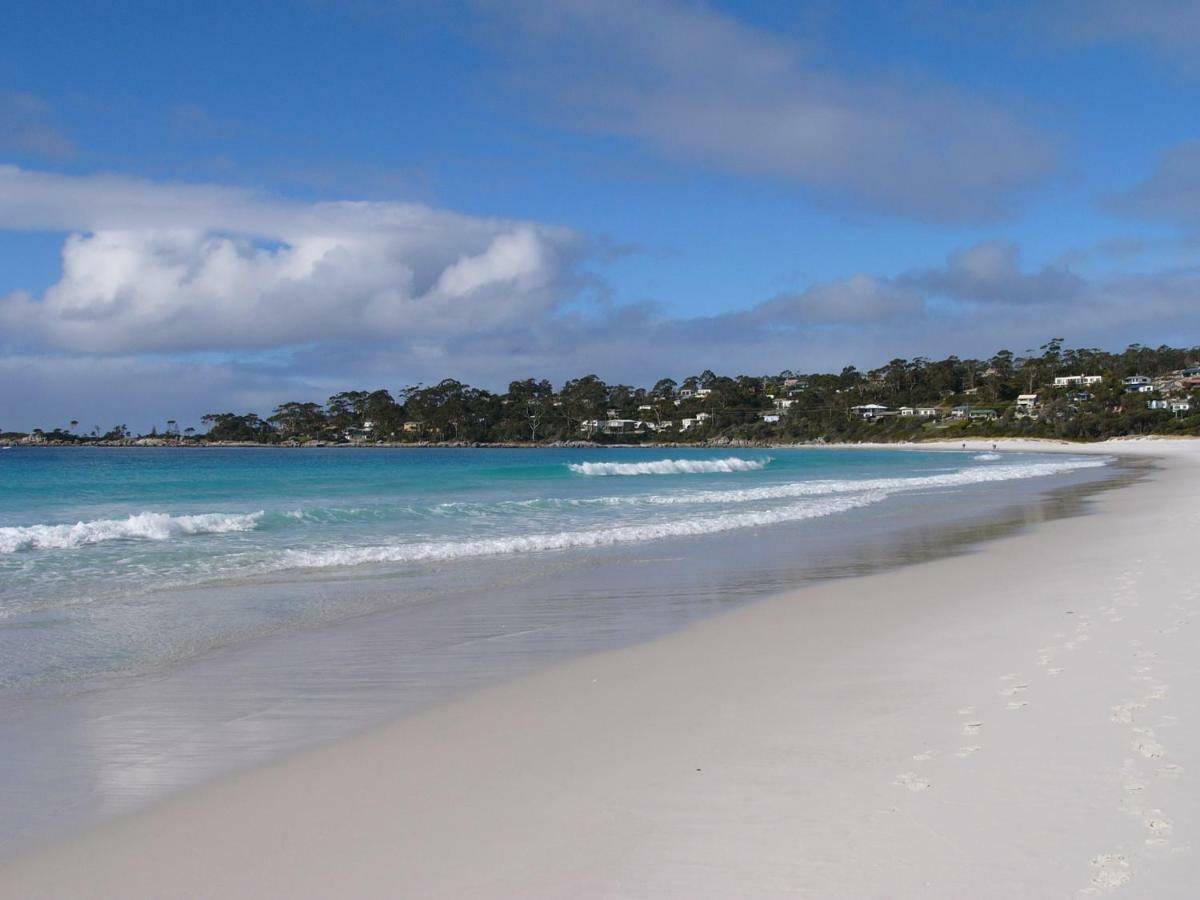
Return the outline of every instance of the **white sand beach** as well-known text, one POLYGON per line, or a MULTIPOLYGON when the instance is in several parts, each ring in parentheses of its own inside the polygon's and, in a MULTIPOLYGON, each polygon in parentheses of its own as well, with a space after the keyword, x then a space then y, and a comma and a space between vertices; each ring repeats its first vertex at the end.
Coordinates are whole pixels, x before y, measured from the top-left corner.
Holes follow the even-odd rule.
POLYGON ((1200 878, 1200 592, 1193 559, 1200 520, 1200 441, 1120 441, 1068 450, 1152 456, 1158 461, 1143 480, 1099 494, 1089 515, 1049 521, 960 556, 818 585, 741 608, 661 640, 572 662, 472 694, 368 734, 211 784, 0 867, 0 898, 335 897, 924 897, 1194 897, 1200 878))

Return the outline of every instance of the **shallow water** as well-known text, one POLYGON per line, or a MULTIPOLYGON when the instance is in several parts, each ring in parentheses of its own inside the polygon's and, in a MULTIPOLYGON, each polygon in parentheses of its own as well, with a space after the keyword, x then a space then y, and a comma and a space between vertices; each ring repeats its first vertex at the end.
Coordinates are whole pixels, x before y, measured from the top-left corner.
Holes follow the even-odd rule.
POLYGON ((824 451, 489 451, 51 450, 8 453, 0 470, 0 579, 0 762, 0 848, 130 809, 207 778, 376 724, 460 691, 568 657, 648 639, 740 602, 816 579, 856 574, 936 556, 1069 508, 1046 501, 1052 491, 1112 476, 1095 458, 938 452, 824 451), (246 527, 210 528, 217 521, 247 523, 246 527))

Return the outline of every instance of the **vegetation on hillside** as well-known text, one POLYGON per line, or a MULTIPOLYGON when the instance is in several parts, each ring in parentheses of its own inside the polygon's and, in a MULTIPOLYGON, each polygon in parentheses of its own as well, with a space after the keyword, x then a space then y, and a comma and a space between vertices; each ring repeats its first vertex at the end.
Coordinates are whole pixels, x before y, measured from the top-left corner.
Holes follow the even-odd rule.
MULTIPOLYGON (((556 390, 548 380, 513 381, 504 393, 493 393, 449 378, 435 385, 336 393, 323 404, 308 401, 283 403, 264 419, 254 413, 214 412, 203 417, 204 434, 181 433, 175 422, 141 439, 277 443, 327 443, 432 442, 513 443, 587 440, 602 443, 748 441, 889 441, 933 438, 1010 436, 1091 439, 1144 434, 1200 434, 1200 350, 1133 345, 1118 354, 1094 349, 1065 349, 1061 339, 1052 339, 1035 353, 1019 357, 1004 349, 988 359, 897 359, 867 373, 848 366, 838 373, 797 373, 728 377, 708 371, 677 381, 665 377, 649 388, 607 383, 593 374, 570 380, 556 390), (1055 378, 1078 375, 1102 376, 1098 384, 1055 386, 1055 378), (1125 380, 1140 375, 1150 382, 1134 390, 1125 380)), ((134 439, 123 425, 82 437, 76 434, 73 427, 2 437, 39 442, 126 442, 134 439)))

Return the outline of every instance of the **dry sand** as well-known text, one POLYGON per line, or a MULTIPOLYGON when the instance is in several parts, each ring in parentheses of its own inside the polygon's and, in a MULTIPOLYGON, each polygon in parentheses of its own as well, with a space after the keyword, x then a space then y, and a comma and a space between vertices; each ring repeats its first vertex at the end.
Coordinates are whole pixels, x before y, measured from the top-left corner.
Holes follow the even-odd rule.
POLYGON ((1195 897, 1200 880, 1200 584, 1195 574, 1200 502, 1200 442, 1125 442, 1098 449, 1161 457, 1147 480, 1099 495, 1093 515, 1049 522, 962 556, 814 587, 749 606, 654 643, 580 660, 484 691, 361 737, 224 780, 0 868, 1 897, 946 897, 1195 897))

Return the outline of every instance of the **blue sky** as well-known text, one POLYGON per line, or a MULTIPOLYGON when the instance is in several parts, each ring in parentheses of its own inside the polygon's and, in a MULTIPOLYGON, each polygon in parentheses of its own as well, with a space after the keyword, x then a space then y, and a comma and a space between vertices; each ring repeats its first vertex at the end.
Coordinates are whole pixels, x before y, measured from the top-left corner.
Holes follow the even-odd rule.
POLYGON ((283 399, 321 399, 335 389, 389 387, 453 376, 494 388, 535 373, 559 380, 593 370, 610 381, 638 382, 699 371, 758 372, 876 366, 896 356, 1021 352, 1057 335, 1076 345, 1196 344, 1200 197, 1200 8, 1185 2, 873 3, 363 0, 359 2, 124 3, 115 11, 84 3, 32 3, 0 33, 0 429, 44 426, 88 416, 142 426, 217 409, 268 409, 283 399))

